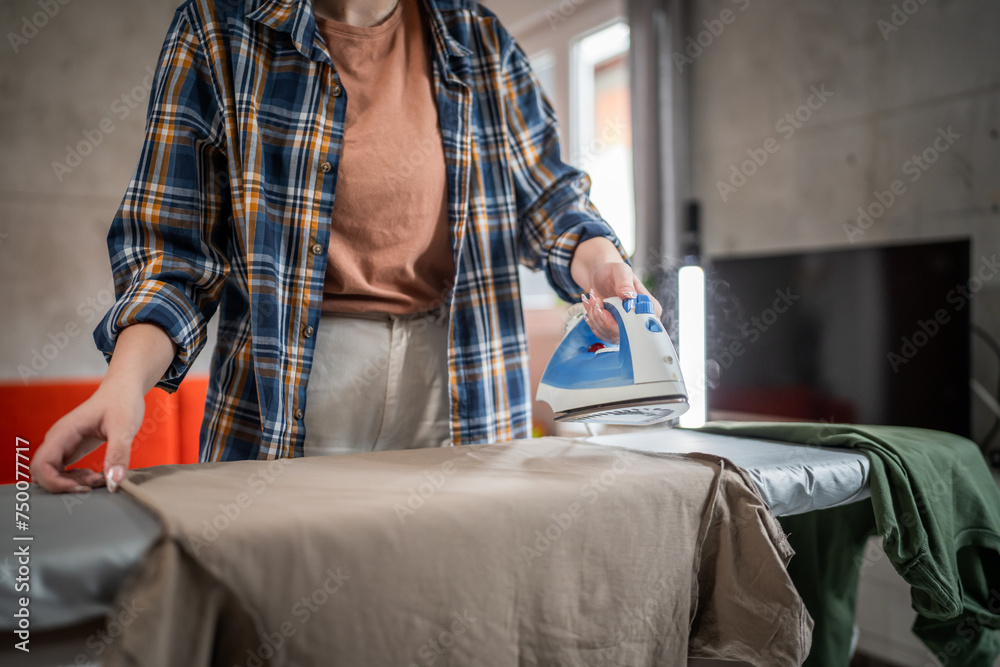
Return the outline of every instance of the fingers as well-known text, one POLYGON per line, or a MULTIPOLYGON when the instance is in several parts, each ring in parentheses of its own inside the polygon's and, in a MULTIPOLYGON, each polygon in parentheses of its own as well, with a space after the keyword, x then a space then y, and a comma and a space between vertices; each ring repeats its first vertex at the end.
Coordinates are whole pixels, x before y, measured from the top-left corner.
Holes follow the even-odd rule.
POLYGON ((100 487, 104 486, 106 482, 104 473, 88 469, 75 469, 66 472, 79 480, 84 484, 91 487, 100 487))
POLYGON ((45 466, 34 469, 32 475, 33 480, 43 488, 52 493, 77 493, 89 491, 91 487, 66 471, 61 470, 56 466, 46 464, 45 466))
POLYGON ((138 429, 126 418, 115 416, 109 416, 106 428, 108 435, 108 443, 104 466, 104 474, 108 490, 113 493, 117 491, 128 467, 129 463, 132 441, 138 429))
POLYGON ((615 344, 619 341, 618 323, 606 310, 603 305, 603 297, 617 296, 623 300, 635 299, 639 293, 649 296, 654 304, 654 311, 657 318, 662 317, 663 308, 656 298, 652 296, 640 279, 636 276, 629 265, 623 262, 609 262, 604 264, 596 271, 592 283, 597 287, 583 298, 588 323, 595 334, 604 341, 615 344))
POLYGON ((655 315, 658 319, 662 317, 663 308, 657 299, 651 294, 639 278, 634 276, 634 285, 637 291, 650 297, 654 305, 655 315))
POLYGON ((583 301, 586 314, 586 320, 596 336, 607 343, 618 344, 620 337, 617 320, 604 308, 602 299, 597 298, 592 289, 590 295, 584 295, 583 301))
POLYGON ((95 394, 52 426, 32 459, 31 466, 32 478, 43 488, 54 493, 79 492, 106 485, 112 491, 116 491, 128 467, 132 442, 142 423, 144 412, 144 398, 130 389, 107 389, 102 385, 95 394), (66 470, 67 466, 81 459, 107 440, 108 446, 103 472, 82 469, 66 470))
POLYGON ((614 283, 615 295, 624 300, 637 298, 637 288, 636 283, 639 282, 628 265, 624 263, 617 263, 612 266, 612 276, 614 283))
POLYGON ((47 490, 53 493, 80 493, 90 491, 91 489, 105 486, 105 474, 88 469, 63 470, 56 466, 49 466, 44 470, 39 469, 38 473, 33 471, 32 475, 34 480, 47 490))
POLYGON ((64 475, 73 479, 82 486, 90 488, 96 488, 105 486, 106 482, 104 473, 84 468, 65 471, 64 475))
POLYGON ((80 492, 90 490, 86 478, 78 471, 69 472, 65 470, 66 461, 71 453, 78 448, 81 438, 79 433, 66 420, 60 420, 49 430, 41 446, 36 451, 31 463, 31 471, 32 479, 45 489, 53 493, 80 492))

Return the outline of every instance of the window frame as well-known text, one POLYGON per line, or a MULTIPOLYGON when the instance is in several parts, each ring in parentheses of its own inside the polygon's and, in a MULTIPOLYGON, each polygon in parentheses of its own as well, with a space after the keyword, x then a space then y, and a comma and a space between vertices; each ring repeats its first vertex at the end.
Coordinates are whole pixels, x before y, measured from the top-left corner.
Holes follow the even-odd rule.
MULTIPOLYGON (((627 0, 605 0, 573 6, 572 11, 566 15, 557 10, 548 11, 514 25, 511 32, 533 65, 540 58, 551 59, 554 65, 553 80, 555 90, 545 91, 559 122, 559 135, 562 160, 571 165, 579 135, 574 128, 578 122, 571 102, 579 92, 573 82, 575 42, 617 23, 628 23, 627 0)), ((556 296, 549 291, 551 298, 533 292, 522 296, 522 306, 529 311, 556 308, 556 296)), ((521 280, 523 288, 537 281, 527 269, 521 266, 521 280)), ((635 237, 642 238, 638 228, 635 237)))

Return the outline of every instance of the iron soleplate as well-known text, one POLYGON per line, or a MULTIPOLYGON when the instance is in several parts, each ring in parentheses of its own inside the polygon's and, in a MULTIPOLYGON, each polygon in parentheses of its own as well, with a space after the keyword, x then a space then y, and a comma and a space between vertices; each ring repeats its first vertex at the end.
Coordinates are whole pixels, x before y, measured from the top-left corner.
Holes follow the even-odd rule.
POLYGON ((660 423, 683 413, 689 405, 685 396, 671 395, 635 400, 629 400, 600 404, 558 413, 553 417, 557 422, 587 422, 626 425, 643 425, 660 423))

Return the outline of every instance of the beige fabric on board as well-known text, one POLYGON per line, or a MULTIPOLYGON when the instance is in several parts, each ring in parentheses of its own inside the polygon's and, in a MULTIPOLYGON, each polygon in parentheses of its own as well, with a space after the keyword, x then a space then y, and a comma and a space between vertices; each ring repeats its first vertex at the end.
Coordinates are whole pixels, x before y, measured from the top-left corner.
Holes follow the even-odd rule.
POLYGON ((162 516, 166 531, 118 595, 144 609, 105 654, 106 666, 301 665, 417 666, 614 665, 684 665, 688 656, 733 658, 768 667, 801 664, 809 650, 812 623, 784 568, 791 552, 779 526, 745 475, 725 460, 704 455, 677 456, 607 448, 559 437, 494 445, 435 448, 325 457, 167 466, 129 472, 122 489, 162 516))

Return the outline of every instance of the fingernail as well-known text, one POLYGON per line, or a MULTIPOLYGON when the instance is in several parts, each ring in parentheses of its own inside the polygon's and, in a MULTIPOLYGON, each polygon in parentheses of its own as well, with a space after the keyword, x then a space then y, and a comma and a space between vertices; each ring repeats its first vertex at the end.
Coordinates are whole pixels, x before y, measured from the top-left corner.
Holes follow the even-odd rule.
POLYGON ((120 483, 124 476, 124 468, 120 465, 115 465, 110 467, 106 474, 106 479, 108 490, 115 493, 118 489, 120 483))
POLYGON ((629 299, 633 299, 637 297, 637 293, 633 291, 628 291, 624 292, 625 296, 629 299))
POLYGON ((86 486, 80 485, 78 485, 72 489, 73 494, 74 493, 85 493, 91 491, 91 488, 86 486))

